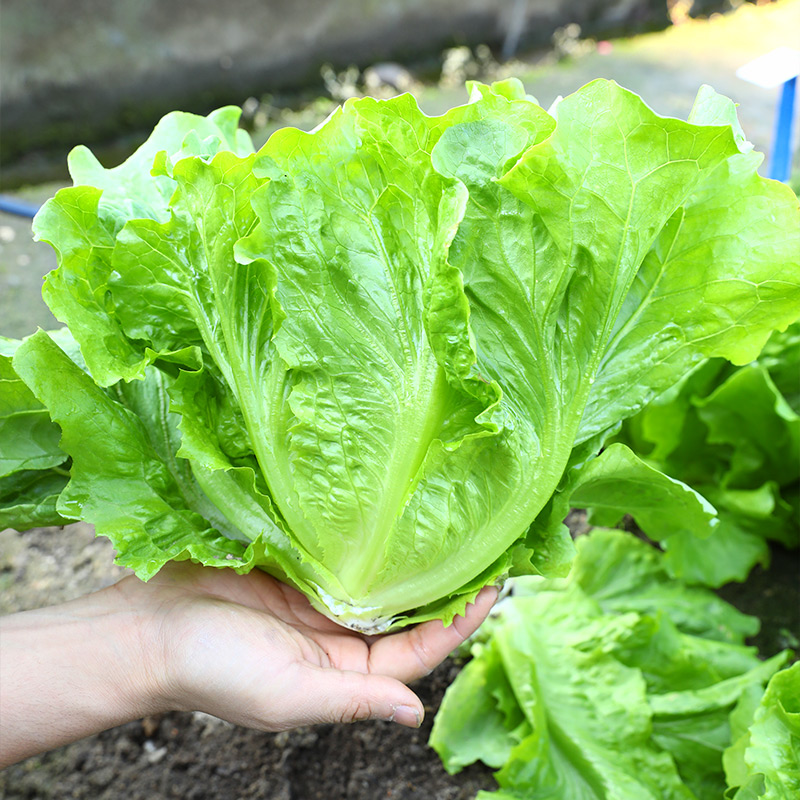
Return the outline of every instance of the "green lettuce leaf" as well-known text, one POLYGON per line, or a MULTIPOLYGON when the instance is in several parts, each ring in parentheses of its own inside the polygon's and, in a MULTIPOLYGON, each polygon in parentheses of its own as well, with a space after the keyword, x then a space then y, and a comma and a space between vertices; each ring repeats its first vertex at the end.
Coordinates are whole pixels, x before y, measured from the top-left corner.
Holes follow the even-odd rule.
POLYGON ((771 336, 759 357, 758 361, 768 372, 776 388, 795 413, 800 414, 800 322, 796 322, 788 327, 785 331, 777 331, 771 336))
POLYGON ((656 615, 660 611, 667 615, 680 631, 705 640, 726 642, 743 646, 745 639, 758 634, 759 624, 756 618, 744 614, 702 587, 688 586, 670 576, 665 555, 645 542, 616 531, 595 530, 591 535, 578 539, 580 557, 574 564, 570 578, 607 613, 636 612, 642 614, 656 615))
POLYGON ((172 163, 190 155, 203 159, 222 151, 246 155, 254 150, 247 134, 237 128, 240 110, 229 107, 212 112, 207 118, 176 111, 164 117, 144 144, 122 164, 112 169, 104 169, 87 148, 79 146, 70 153, 68 168, 76 186, 61 190, 41 208, 33 223, 35 239, 50 243, 58 257, 59 267, 46 276, 43 292, 45 300, 57 318, 69 326, 95 379, 105 387, 120 379, 142 378, 145 367, 157 356, 148 350, 143 354, 137 345, 129 341, 116 318, 114 298, 107 285, 112 273, 111 257, 117 235, 128 220, 140 218, 162 220, 170 218, 169 203, 176 185, 170 174, 172 163))
POLYGON ((759 703, 756 692, 744 698, 736 710, 739 734, 724 755, 726 775, 730 788, 724 797, 736 800, 789 800, 800 794, 800 662, 773 675, 759 703))
POLYGON ((36 527, 61 525, 67 522, 56 510, 57 499, 69 479, 69 457, 59 446, 61 431, 52 421, 48 412, 14 370, 12 359, 21 341, 0 337, 0 528, 14 527, 20 530, 36 527))
POLYGON ((14 370, 12 363, 12 356, 19 343, 5 339, 2 347, 8 354, 0 354, 0 440, 3 444, 0 453, 0 479, 22 470, 42 470, 62 464, 68 456, 57 446, 61 431, 52 422, 46 408, 40 403, 14 370))
POLYGON ((43 470, 20 470, 0 479, 0 529, 11 528, 26 530, 36 527, 44 527, 65 525, 72 521, 62 516, 57 509, 58 500, 69 479, 68 464, 43 470))
MULTIPOLYGON (((191 511, 187 498, 195 491, 189 464, 174 457, 178 435, 165 407, 167 398, 160 373, 152 371, 148 381, 120 386, 116 399, 95 384, 44 332, 38 332, 18 346, 14 361, 19 374, 46 405, 64 433, 60 445, 73 456, 71 480, 59 498, 58 511, 67 518, 80 519, 89 514, 100 534, 110 536, 118 552, 118 563, 143 569, 147 578, 164 564, 149 559, 150 549, 165 548, 176 561, 190 556, 224 564, 228 556, 241 556, 244 546, 213 531, 203 517, 191 511)), ((235 532, 227 531, 232 540, 235 532)))
POLYGON ((647 464, 621 443, 613 443, 578 473, 569 490, 569 501, 572 506, 591 509, 590 522, 599 526, 616 524, 626 512, 632 514, 642 530, 653 539, 662 541, 679 534, 707 538, 718 523, 714 507, 701 495, 685 484, 670 477, 647 464))

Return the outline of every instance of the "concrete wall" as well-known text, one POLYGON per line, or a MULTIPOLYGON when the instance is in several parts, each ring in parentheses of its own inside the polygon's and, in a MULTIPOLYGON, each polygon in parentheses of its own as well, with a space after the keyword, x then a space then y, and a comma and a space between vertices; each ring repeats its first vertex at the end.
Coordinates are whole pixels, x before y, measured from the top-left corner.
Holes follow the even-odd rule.
POLYGON ((249 96, 319 84, 319 68, 325 61, 340 67, 392 60, 408 61, 433 56, 451 44, 502 44, 515 18, 521 21, 521 46, 548 44, 555 29, 573 20, 582 25, 585 34, 640 30, 666 26, 666 0, 303 0, 3 0, 0 21, 0 131, 0 157, 7 163, 35 149, 104 140, 127 129, 148 127, 171 108, 202 111, 226 102, 241 103, 249 96))

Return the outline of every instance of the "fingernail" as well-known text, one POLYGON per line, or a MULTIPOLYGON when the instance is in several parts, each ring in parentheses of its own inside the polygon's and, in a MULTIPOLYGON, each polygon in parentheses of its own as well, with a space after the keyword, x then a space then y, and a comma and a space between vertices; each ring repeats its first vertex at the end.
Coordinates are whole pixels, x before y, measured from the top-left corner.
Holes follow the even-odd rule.
POLYGON ((415 728, 419 728, 422 723, 422 718, 419 711, 414 707, 403 705, 393 707, 393 712, 389 720, 408 727, 415 728))

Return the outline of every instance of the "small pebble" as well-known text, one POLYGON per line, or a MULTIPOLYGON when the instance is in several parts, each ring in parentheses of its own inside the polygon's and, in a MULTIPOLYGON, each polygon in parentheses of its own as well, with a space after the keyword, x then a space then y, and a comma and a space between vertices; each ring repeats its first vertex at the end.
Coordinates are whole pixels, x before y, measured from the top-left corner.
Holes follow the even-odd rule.
POLYGON ((157 764, 167 755, 167 748, 164 746, 157 748, 155 744, 152 740, 148 739, 144 743, 143 748, 145 752, 147 760, 150 764, 157 764))

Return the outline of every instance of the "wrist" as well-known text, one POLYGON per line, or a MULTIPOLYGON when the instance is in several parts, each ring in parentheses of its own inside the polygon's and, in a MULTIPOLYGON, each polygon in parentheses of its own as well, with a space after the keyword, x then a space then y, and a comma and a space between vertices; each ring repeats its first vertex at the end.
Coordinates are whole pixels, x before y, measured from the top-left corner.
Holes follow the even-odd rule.
POLYGON ((2 619, 0 631, 3 653, 0 662, 0 713, 3 723, 0 739, 0 766, 160 710, 157 687, 152 678, 141 616, 138 611, 115 586, 58 606, 15 614, 2 619))
POLYGON ((121 582, 86 597, 87 604, 85 621, 88 635, 95 644, 94 676, 106 697, 107 707, 123 722, 167 710, 159 678, 160 670, 155 668, 157 655, 159 651, 154 628, 146 607, 134 596, 129 597, 124 588, 128 582, 140 583, 137 578, 126 578, 121 582))

